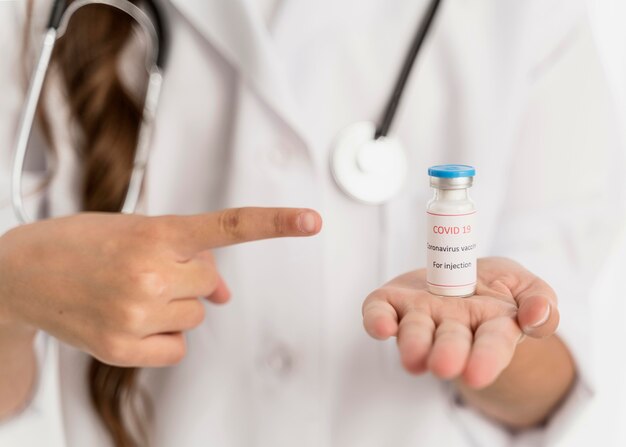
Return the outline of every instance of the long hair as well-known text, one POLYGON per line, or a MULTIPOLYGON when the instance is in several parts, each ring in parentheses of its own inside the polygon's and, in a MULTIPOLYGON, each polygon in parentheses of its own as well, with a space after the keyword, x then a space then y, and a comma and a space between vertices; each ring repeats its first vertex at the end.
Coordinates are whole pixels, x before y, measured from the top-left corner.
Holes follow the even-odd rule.
MULTIPOLYGON (((73 143, 82 163, 82 182, 81 193, 83 209, 87 211, 118 212, 122 206, 130 175, 141 119, 142 107, 123 83, 119 73, 120 58, 133 32, 133 20, 125 14, 106 6, 89 6, 78 11, 70 23, 66 35, 57 42, 52 64, 59 74, 73 123, 78 130, 73 143)), ((95 410, 109 433, 115 445, 121 447, 135 447, 145 442, 141 432, 133 422, 132 408, 137 386, 137 369, 116 367, 104 364, 94 358, 91 361, 87 377, 91 401, 95 410)), ((30 34, 33 0, 28 0, 28 21, 24 36, 30 34)), ((38 114, 40 124, 44 130, 49 128, 42 106, 38 114)))

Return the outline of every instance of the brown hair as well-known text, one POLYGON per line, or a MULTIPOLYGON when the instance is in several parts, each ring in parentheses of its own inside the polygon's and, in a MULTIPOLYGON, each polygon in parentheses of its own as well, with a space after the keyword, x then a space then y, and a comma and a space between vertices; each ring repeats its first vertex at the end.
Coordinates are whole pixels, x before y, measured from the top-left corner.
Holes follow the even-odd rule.
MULTIPOLYGON (((117 68, 122 52, 131 36, 133 21, 125 14, 106 6, 89 6, 78 11, 68 26, 67 33, 57 44, 53 58, 54 67, 58 69, 73 122, 78 127, 74 145, 82 161, 82 204, 85 211, 102 211, 115 212, 120 210, 128 183, 141 120, 141 107, 122 82, 117 68)), ((136 439, 139 430, 128 421, 134 422, 127 410, 133 408, 133 398, 136 392, 137 369, 114 367, 92 358, 87 377, 91 402, 117 447, 134 447, 146 441, 136 439)), ((39 116, 43 130, 48 128, 44 114, 40 111, 39 116)), ((33 0, 29 0, 29 12, 32 8, 33 0)))

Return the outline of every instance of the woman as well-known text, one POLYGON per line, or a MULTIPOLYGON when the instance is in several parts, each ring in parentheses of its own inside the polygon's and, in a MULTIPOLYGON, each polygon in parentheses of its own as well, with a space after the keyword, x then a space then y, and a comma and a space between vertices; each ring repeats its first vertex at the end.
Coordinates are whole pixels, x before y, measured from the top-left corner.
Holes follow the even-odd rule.
MULTIPOLYGON (((377 119, 426 2, 347 1, 343 2, 269 2, 172 0, 163 2, 172 42, 141 207, 150 217, 75 213, 120 209, 139 128, 143 46, 131 33, 129 18, 106 9, 87 9, 73 21, 57 53, 40 128, 48 138, 29 165, 30 210, 48 220, 18 228, 7 203, 3 208, 0 247, 0 340, 2 407, 1 445, 279 445, 559 445, 575 445, 568 416, 585 406, 595 386, 586 373, 588 348, 580 331, 600 262, 623 220, 608 194, 616 154, 610 106, 582 8, 578 3, 494 1, 445 3, 413 76, 394 130, 410 149, 410 185, 386 206, 362 205, 343 195, 326 166, 335 135, 354 120, 377 119), (480 168, 474 195, 481 214, 481 254, 509 257, 481 259, 478 296, 466 300, 442 300, 423 291, 423 207, 428 198, 424 168, 442 161, 467 162, 480 168), (607 162, 606 176, 581 175, 589 165, 607 162), (367 340, 360 324, 375 338, 397 337, 399 346, 367 340), (38 188, 46 165, 55 169, 47 188, 38 188), (233 246, 267 237, 274 240, 233 246)), ((1 48, 15 62, 3 68, 2 153, 2 193, 8 195, 10 149, 20 104, 18 67, 24 55, 9 38, 1 48)), ((11 3, 2 4, 3 29, 40 36, 50 5, 37 3, 31 12, 11 3)))

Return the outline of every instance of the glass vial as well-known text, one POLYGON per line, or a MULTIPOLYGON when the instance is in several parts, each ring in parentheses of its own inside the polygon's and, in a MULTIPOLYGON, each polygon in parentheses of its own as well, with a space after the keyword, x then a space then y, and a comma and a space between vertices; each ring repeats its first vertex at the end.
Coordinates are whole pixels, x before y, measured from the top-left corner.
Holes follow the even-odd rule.
POLYGON ((427 282, 429 291, 433 294, 441 296, 460 297, 472 296, 475 292, 477 279, 476 258, 475 218, 476 210, 474 202, 469 198, 469 189, 472 185, 475 172, 474 167, 463 165, 442 165, 429 168, 430 185, 435 192, 427 207, 427 282))

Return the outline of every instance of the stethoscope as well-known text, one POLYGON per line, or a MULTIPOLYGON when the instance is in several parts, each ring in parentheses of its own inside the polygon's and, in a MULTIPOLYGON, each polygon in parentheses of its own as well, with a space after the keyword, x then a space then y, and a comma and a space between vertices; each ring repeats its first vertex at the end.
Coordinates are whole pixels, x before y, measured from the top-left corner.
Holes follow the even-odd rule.
MULTIPOLYGON (((66 31, 70 19, 82 7, 95 4, 110 6, 126 13, 136 21, 142 32, 151 44, 152 52, 146 57, 146 67, 149 77, 144 103, 142 122, 129 183, 121 213, 132 213, 136 210, 149 157, 149 150, 167 53, 168 41, 162 13, 156 1, 145 1, 146 6, 151 18, 140 8, 126 0, 76 0, 67 5, 67 0, 55 0, 53 5, 37 63, 28 88, 18 130, 12 173, 12 205, 16 216, 21 223, 32 222, 24 206, 22 191, 22 181, 25 158, 37 108, 56 42, 66 31)), ((412 43, 385 109, 380 123, 360 122, 348 126, 338 135, 330 159, 331 171, 338 186, 351 198, 367 204, 382 204, 389 201, 400 192, 406 181, 408 170, 407 152, 398 139, 388 135, 410 74, 423 43, 428 34, 442 0, 431 0, 412 43)))

